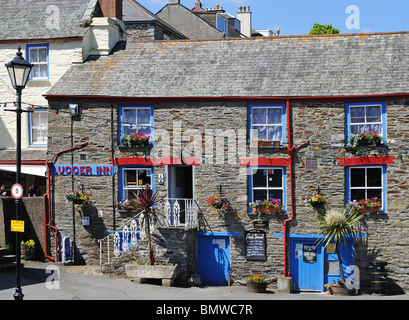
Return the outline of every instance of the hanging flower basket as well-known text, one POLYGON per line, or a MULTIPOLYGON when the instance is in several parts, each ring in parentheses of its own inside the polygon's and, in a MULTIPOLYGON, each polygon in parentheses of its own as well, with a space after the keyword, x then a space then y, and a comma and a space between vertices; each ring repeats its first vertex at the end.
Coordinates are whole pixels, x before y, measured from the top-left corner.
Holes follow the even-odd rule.
POLYGON ((229 203, 228 199, 222 195, 216 195, 207 199, 207 201, 206 201, 208 206, 212 206, 215 209, 220 209, 224 207, 227 207, 229 203))
POLYGON ((75 204, 81 204, 86 203, 90 200, 90 196, 86 194, 77 191, 73 191, 65 196, 65 203, 72 202, 75 204))
POLYGON ((309 205, 314 208, 319 208, 325 205, 326 204, 326 200, 325 197, 320 194, 313 194, 311 195, 307 195, 304 199, 305 204, 308 205, 309 205))

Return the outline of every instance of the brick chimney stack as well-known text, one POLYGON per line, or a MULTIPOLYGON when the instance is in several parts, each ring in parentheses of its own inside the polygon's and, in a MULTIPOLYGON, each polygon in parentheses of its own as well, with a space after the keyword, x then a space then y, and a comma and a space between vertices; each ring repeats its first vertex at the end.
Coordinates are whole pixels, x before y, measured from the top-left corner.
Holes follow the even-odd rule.
POLYGON ((100 0, 100 6, 104 17, 115 18, 116 18, 122 21, 123 17, 123 3, 122 5, 123 0, 100 0))

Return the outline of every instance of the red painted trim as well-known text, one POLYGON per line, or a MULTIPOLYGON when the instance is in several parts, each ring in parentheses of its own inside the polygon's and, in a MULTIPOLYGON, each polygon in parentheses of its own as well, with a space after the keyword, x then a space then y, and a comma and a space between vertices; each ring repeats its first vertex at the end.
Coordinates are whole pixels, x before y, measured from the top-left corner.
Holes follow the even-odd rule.
POLYGON ((65 41, 82 41, 83 37, 64 37, 60 38, 46 38, 40 39, 42 38, 36 39, 14 39, 4 40, 0 40, 0 43, 35 43, 46 42, 65 41))
POLYGON ((394 163, 395 156, 362 156, 364 157, 344 158, 337 158, 338 163, 336 164, 340 165, 347 166, 370 165, 390 164, 394 163))
POLYGON ((200 165, 200 158, 194 157, 189 157, 182 160, 181 158, 165 157, 156 158, 154 161, 149 157, 125 157, 121 158, 110 158, 111 164, 118 165, 145 165, 152 166, 175 165, 196 165, 196 166, 200 165))
POLYGON ((239 96, 189 96, 177 97, 135 97, 113 96, 93 96, 79 95, 75 96, 71 95, 42 95, 48 100, 59 101, 66 100, 70 100, 90 102, 108 102, 120 104, 155 104, 175 102, 192 102, 215 101, 257 102, 262 103, 278 102, 283 103, 287 101, 309 101, 332 102, 346 102, 369 101, 392 99, 409 99, 409 93, 393 93, 395 94, 372 95, 357 95, 335 96, 305 96, 283 97, 251 97, 247 96, 243 97, 239 96))
POLYGON ((239 158, 240 162, 240 165, 245 166, 273 166, 290 166, 290 159, 288 158, 239 158))
MULTIPOLYGON (((46 160, 24 160, 20 162, 22 163, 20 164, 25 165, 45 165, 47 164, 46 160)), ((16 165, 16 161, 0 161, 0 165, 16 165)))

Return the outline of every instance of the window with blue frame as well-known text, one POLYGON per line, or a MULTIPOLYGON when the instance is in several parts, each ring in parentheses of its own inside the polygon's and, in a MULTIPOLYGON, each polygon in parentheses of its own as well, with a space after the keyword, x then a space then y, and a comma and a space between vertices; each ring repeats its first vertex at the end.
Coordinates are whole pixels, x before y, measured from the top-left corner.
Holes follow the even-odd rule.
POLYGON ((286 202, 286 167, 250 167, 249 182, 249 202, 254 202, 257 200, 265 200, 280 199, 283 205, 283 212, 285 212, 286 202))
POLYGON ((123 166, 120 171, 120 189, 121 201, 126 199, 130 200, 136 198, 135 194, 139 194, 141 190, 145 189, 147 183, 153 190, 153 168, 149 167, 135 167, 123 166))
POLYGON ((378 198, 382 205, 382 211, 386 211, 386 166, 374 166, 360 166, 347 168, 347 183, 348 187, 347 194, 347 202, 350 203, 357 201, 378 198))
POLYGON ((285 144, 285 109, 284 105, 278 104, 279 105, 271 104, 251 104, 249 111, 249 128, 258 132, 256 137, 251 136, 251 130, 249 138, 252 139, 259 139, 273 141, 279 141, 283 144, 285 144))
POLYGON ((150 135, 151 137, 151 142, 153 142, 152 136, 153 132, 153 106, 122 106, 120 109, 120 137, 131 135, 135 133, 139 134, 150 135))
POLYGON ((376 132, 380 135, 386 140, 386 110, 385 103, 381 103, 357 103, 347 104, 346 109, 346 116, 347 126, 346 130, 347 134, 347 141, 349 141, 352 135, 358 134, 362 133, 366 131, 371 131, 376 132))
POLYGON ((219 15, 217 15, 216 22, 216 27, 218 30, 223 32, 227 34, 228 32, 228 21, 226 19, 219 15))
POLYGON ((28 123, 29 145, 36 146, 43 146, 47 145, 48 133, 48 113, 46 108, 35 108, 33 111, 28 113, 28 123))
POLYGON ((49 44, 27 44, 27 61, 34 64, 29 77, 29 81, 45 81, 49 80, 49 44))

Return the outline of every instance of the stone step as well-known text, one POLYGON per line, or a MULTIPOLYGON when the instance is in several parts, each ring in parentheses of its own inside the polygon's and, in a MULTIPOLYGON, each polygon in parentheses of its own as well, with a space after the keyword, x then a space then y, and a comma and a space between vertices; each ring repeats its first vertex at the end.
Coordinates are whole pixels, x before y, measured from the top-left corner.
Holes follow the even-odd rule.
POLYGON ((4 264, 8 263, 13 262, 16 260, 16 256, 14 255, 2 255, 4 256, 0 256, 0 264, 4 264))
POLYGON ((0 256, 3 256, 7 254, 8 252, 6 248, 0 248, 0 256))

